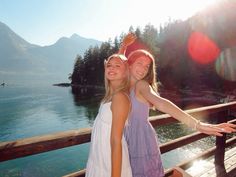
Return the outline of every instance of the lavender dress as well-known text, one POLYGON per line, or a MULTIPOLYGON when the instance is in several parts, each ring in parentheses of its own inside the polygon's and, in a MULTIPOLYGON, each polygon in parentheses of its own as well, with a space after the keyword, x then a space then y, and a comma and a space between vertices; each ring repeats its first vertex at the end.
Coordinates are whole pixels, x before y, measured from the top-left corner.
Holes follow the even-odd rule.
POLYGON ((160 153, 157 136, 155 131, 152 126, 148 121, 149 113, 149 105, 141 102, 135 97, 135 89, 132 89, 130 95, 132 106, 128 122, 128 124, 125 129, 125 137, 127 141, 133 177, 164 177, 164 170, 162 165, 160 153))

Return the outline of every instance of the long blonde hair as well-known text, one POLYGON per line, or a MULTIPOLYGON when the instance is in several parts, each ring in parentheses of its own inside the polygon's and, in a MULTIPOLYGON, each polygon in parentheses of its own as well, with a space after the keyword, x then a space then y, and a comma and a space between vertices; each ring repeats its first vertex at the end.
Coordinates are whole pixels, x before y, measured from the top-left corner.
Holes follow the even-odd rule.
POLYGON ((109 57, 109 58, 104 61, 104 67, 106 68, 109 61, 114 58, 119 58, 125 66, 126 70, 126 77, 123 81, 121 85, 115 90, 112 90, 110 86, 110 82, 105 76, 105 72, 104 70, 104 75, 105 91, 105 95, 103 99, 102 98, 102 103, 105 103, 111 101, 113 95, 118 92, 121 91, 127 93, 128 93, 129 89, 129 73, 127 59, 124 55, 120 54, 114 54, 109 57))
POLYGON ((128 57, 128 64, 131 65, 135 62, 136 59, 142 57, 146 57, 150 59, 151 61, 151 63, 148 71, 146 75, 143 79, 144 80, 148 82, 156 93, 158 90, 156 78, 156 67, 155 60, 152 54, 147 51, 148 50, 139 49, 137 50, 136 50, 130 53, 128 57))

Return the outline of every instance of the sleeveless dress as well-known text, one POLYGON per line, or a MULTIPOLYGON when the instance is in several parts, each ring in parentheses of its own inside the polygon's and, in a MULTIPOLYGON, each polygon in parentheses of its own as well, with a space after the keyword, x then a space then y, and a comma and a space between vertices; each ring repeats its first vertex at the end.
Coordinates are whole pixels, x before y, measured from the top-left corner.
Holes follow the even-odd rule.
POLYGON ((156 133, 152 126, 148 120, 149 114, 149 105, 141 102, 136 98, 135 93, 135 88, 133 88, 130 93, 130 97, 132 106, 130 114, 128 121, 128 125, 125 128, 124 134, 127 141, 132 172, 133 177, 164 177, 164 169, 162 165, 160 152, 158 139, 157 138, 156 133))
MULTIPOLYGON (((112 113, 110 108, 111 106, 111 102, 107 102, 109 103, 105 103, 101 104, 96 118, 93 127, 91 137, 90 151, 87 163, 86 172, 86 177, 110 177, 111 175, 111 154, 110 139, 112 120, 112 113)), ((129 158, 127 144, 123 135, 122 142, 122 166, 121 177, 132 177, 132 172, 131 170, 129 158)))

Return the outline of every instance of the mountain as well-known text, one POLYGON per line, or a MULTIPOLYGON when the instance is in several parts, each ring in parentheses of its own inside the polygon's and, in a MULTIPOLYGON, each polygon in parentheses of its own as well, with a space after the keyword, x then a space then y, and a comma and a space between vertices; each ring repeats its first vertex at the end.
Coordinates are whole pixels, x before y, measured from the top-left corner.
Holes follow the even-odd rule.
POLYGON ((0 70, 7 71, 19 71, 22 69, 27 69, 31 66, 30 59, 31 57, 27 50, 35 46, 29 43, 23 39, 15 33, 8 27, 4 24, 0 22, 0 61, 1 65, 0 66, 0 70))
POLYGON ((39 81, 48 80, 52 82, 61 82, 68 81, 67 77, 69 73, 72 73, 74 63, 76 55, 83 55, 86 50, 91 46, 99 45, 103 42, 97 40, 84 38, 74 33, 70 38, 64 37, 60 38, 55 44, 47 46, 41 46, 29 43, 14 32, 6 25, 0 22, 0 80, 6 80, 4 81, 11 80, 12 82, 21 81, 39 81))

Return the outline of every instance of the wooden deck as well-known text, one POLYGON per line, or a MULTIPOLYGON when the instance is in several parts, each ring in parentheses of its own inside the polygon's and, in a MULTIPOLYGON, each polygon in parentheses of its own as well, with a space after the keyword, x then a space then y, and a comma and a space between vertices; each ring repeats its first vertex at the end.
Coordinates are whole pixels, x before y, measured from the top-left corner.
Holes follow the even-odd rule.
MULTIPOLYGON (((214 164, 215 160, 213 156, 212 156, 206 159, 197 161, 198 162, 193 163, 193 165, 186 169, 185 170, 179 167, 177 167, 167 170, 166 171, 165 177, 236 177, 236 145, 233 146, 235 147, 230 147, 225 153, 225 159, 223 164, 219 165, 214 164), (167 172, 171 170, 174 173, 169 173, 167 172)), ((84 177, 85 171, 86 170, 81 170, 81 171, 73 173, 63 176, 64 177, 75 177, 79 176, 80 177, 84 177)))
POLYGON ((215 159, 213 158, 212 157, 204 160, 201 160, 193 164, 190 168, 186 169, 186 172, 192 176, 195 177, 236 177, 236 146, 235 146, 232 148, 228 149, 225 153, 225 158, 224 163, 220 164, 216 164, 214 163, 215 159))

